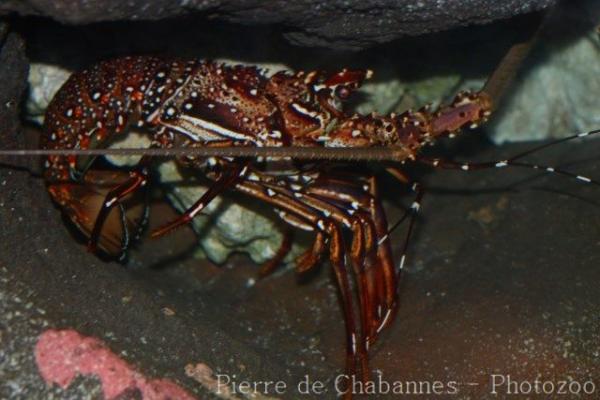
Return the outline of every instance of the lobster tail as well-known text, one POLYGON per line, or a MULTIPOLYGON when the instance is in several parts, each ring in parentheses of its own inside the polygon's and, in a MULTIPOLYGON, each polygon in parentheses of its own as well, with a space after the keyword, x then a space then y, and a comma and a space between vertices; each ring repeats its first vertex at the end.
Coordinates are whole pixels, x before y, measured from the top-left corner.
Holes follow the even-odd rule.
MULTIPOLYGON (((54 200, 60 205, 62 209, 86 239, 90 239, 99 213, 105 203, 108 192, 115 186, 129 179, 129 174, 124 171, 113 171, 91 170, 86 173, 84 181, 80 182, 69 181, 71 182, 48 183, 48 190, 54 200)), ((145 199, 144 191, 137 191, 122 199, 116 206, 112 207, 105 220, 102 229, 102 233, 98 238, 97 247, 109 256, 121 259, 126 258, 126 251, 132 241, 139 237, 147 221, 148 208, 145 199)))

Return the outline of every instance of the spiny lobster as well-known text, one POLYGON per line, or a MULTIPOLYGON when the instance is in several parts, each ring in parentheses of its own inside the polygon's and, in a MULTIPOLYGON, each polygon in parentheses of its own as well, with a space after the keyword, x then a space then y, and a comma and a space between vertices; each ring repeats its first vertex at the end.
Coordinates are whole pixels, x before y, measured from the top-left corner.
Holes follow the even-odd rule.
MULTIPOLYGON (((186 61, 139 56, 107 61, 75 74, 64 85, 47 108, 43 146, 47 149, 79 149, 102 148, 119 136, 126 135, 131 125, 145 130, 156 148, 255 146, 259 147, 358 148, 392 147, 400 150, 406 159, 416 159, 421 147, 439 138, 485 121, 491 111, 491 101, 485 93, 462 92, 447 106, 431 111, 425 108, 396 115, 347 115, 340 103, 370 75, 370 71, 342 71, 330 74, 318 71, 293 73, 279 72, 269 77, 255 67, 231 66, 196 60, 186 61)), ((341 295, 346 327, 347 372, 353 375, 358 368, 366 380, 368 371, 367 352, 383 328, 389 325, 397 309, 397 282, 402 264, 397 269, 387 237, 388 226, 378 193, 375 177, 362 173, 340 171, 314 163, 294 161, 288 157, 271 157, 253 161, 228 157, 198 157, 189 155, 176 158, 182 166, 207 176, 213 183, 200 199, 176 220, 152 233, 154 237, 163 235, 194 218, 211 200, 227 189, 233 189, 271 205, 285 222, 300 229, 314 232, 314 243, 297 261, 297 271, 306 271, 314 267, 328 250, 341 295), (346 251, 342 238, 342 228, 348 228, 353 235, 348 254, 357 285, 359 317, 356 322, 350 278, 346 263, 346 251)), ((152 161, 145 155, 132 171, 94 170, 92 157, 50 155, 46 160, 44 173, 50 194, 77 227, 88 237, 90 250, 98 248, 109 255, 119 257, 127 250, 130 237, 137 235, 145 222, 147 211, 142 202, 127 208, 127 203, 146 184, 152 161)), ((270 272, 285 255, 286 248, 282 248, 262 272, 270 272)), ((405 184, 410 180, 398 169, 390 168, 390 172, 405 184)))
MULTIPOLYGON (((307 154, 346 149, 373 155, 383 148, 391 150, 396 161, 417 160, 431 165, 453 168, 521 166, 531 168, 539 167, 515 161, 528 152, 504 161, 477 165, 455 164, 421 156, 420 149, 444 136, 452 136, 463 128, 479 126, 492 112, 492 100, 486 92, 460 92, 449 105, 433 110, 428 108, 383 116, 348 114, 342 109, 342 102, 371 75, 371 71, 307 72, 279 72, 269 77, 256 67, 223 65, 207 61, 138 56, 106 61, 71 76, 54 98, 47 109, 42 147, 49 150, 102 150, 134 127, 147 133, 154 149, 215 149, 215 157, 181 153, 175 160, 184 168, 207 177, 212 183, 208 190, 176 220, 152 232, 153 237, 161 236, 190 221, 214 198, 228 189, 235 190, 272 206, 281 219, 294 227, 315 233, 312 246, 296 260, 298 272, 309 271, 328 252, 338 285, 346 327, 346 370, 349 375, 359 373, 364 381, 369 377, 368 352, 382 330, 391 323, 398 307, 398 282, 414 217, 410 223, 403 253, 399 264, 395 264, 388 238, 389 229, 374 175, 364 171, 342 170, 328 164, 291 158, 292 149, 307 154), (272 149, 256 159, 233 157, 236 149, 261 148, 272 149), (348 263, 353 272, 358 304, 356 312, 348 263), (347 250, 342 235, 347 228, 352 238, 347 250)), ((137 236, 146 223, 147 205, 139 199, 148 180, 154 160, 149 154, 143 156, 137 165, 127 171, 96 169, 93 156, 78 157, 75 153, 68 155, 52 154, 46 159, 44 174, 51 197, 89 240, 89 250, 101 251, 115 257, 123 257, 133 236, 137 236)), ((289 241, 284 240, 274 259, 263 266, 261 274, 270 273, 289 251, 289 241)), ((404 184, 412 183, 402 170, 390 166, 385 169, 404 184)), ((418 185, 412 185, 415 192, 412 215, 418 211, 422 193, 418 185)), ((588 178, 572 175, 590 183, 588 178)))

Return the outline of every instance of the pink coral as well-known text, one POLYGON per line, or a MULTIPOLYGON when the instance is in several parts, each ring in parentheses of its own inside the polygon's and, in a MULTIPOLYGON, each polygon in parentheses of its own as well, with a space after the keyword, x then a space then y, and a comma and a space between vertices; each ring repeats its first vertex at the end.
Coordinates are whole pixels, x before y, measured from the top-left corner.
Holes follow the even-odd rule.
POLYGON ((42 333, 35 348, 35 358, 40 374, 48 384, 57 384, 63 388, 67 388, 77 375, 90 375, 95 376, 100 380, 104 396, 107 400, 114 399, 125 392, 136 391, 140 392, 144 400, 165 400, 169 399, 194 400, 196 398, 176 384, 166 379, 149 379, 139 372, 109 349, 102 341, 96 338, 83 336, 74 330, 59 330, 49 329, 42 333))

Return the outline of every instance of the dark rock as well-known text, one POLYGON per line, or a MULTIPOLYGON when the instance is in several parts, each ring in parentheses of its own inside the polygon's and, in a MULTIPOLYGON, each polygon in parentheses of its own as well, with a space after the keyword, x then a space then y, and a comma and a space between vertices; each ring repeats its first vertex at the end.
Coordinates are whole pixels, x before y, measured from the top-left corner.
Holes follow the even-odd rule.
POLYGON ((509 0, 495 1, 479 0, 445 1, 433 0, 409 0, 397 1, 381 0, 359 1, 327 1, 308 0, 293 2, 279 0, 267 2, 253 1, 221 1, 217 0, 199 1, 195 0, 176 2, 165 0, 150 1, 146 0, 92 2, 80 0, 61 1, 45 0, 8 0, 0 3, 0 13, 14 13, 49 17, 64 23, 75 24, 85 24, 103 21, 134 20, 156 20, 197 13, 199 18, 209 18, 250 25, 280 24, 286 30, 288 39, 299 45, 326 47, 337 49, 359 49, 390 41, 403 36, 412 36, 475 24, 482 24, 545 8, 553 4, 555 0, 509 0))

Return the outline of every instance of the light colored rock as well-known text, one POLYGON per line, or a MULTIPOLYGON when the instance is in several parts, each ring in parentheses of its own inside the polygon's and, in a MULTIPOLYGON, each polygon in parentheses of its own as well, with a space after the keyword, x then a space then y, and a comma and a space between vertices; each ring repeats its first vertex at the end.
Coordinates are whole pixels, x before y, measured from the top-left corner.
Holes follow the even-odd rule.
POLYGON ((30 66, 28 80, 30 91, 27 99, 26 106, 27 117, 38 124, 42 124, 45 111, 50 101, 58 90, 71 74, 71 72, 63 68, 53 65, 41 63, 32 63, 30 66))
MULTIPOLYGON (((198 232, 199 250, 215 263, 223 263, 232 252, 241 252, 246 253, 257 263, 265 262, 274 256, 278 249, 282 240, 282 234, 275 213, 267 206, 235 194, 236 202, 229 196, 218 197, 210 203, 202 213, 193 220, 194 230, 198 232)), ((199 182, 195 185, 173 186, 169 192, 168 197, 178 210, 183 210, 197 201, 208 187, 199 182)), ((169 162, 161 165, 160 170, 162 181, 167 177, 177 178, 178 174, 175 163, 169 162)), ((294 249, 293 254, 298 255, 301 249, 294 249)))
POLYGON ((600 109, 598 98, 600 91, 600 43, 597 32, 589 32, 589 34, 563 48, 549 48, 545 43, 541 43, 541 50, 529 68, 514 85, 499 116, 491 120, 488 129, 489 134, 497 144, 512 141, 538 140, 568 136, 580 132, 598 128, 600 121, 600 109))

